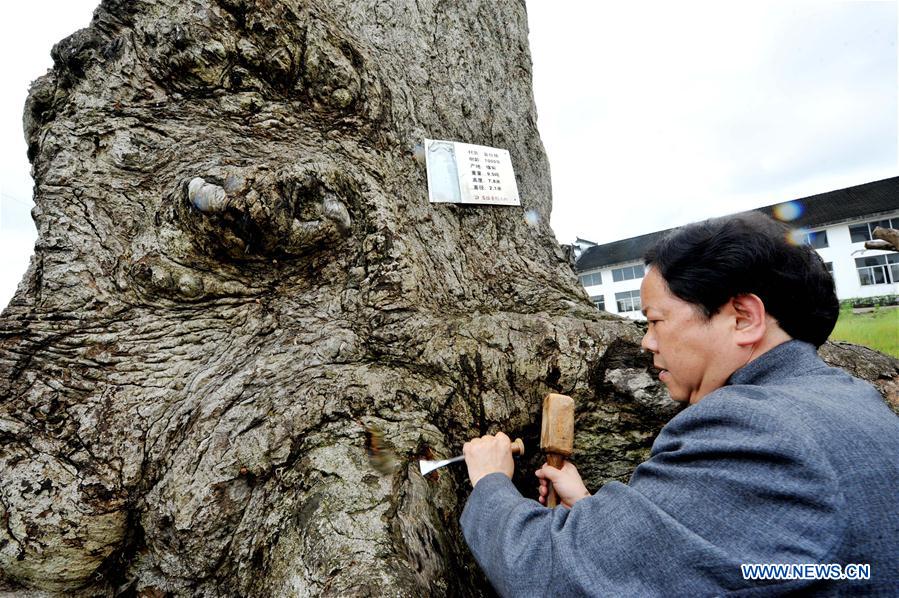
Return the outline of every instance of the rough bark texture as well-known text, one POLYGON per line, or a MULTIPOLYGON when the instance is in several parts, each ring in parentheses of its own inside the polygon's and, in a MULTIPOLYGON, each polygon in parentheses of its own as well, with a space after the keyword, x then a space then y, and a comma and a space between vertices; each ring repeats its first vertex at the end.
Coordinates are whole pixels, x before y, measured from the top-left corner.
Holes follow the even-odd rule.
MULTIPOLYGON (((531 454, 520 463, 519 487, 532 494, 541 397, 549 390, 571 394, 578 402, 576 449, 589 485, 626 477, 646 455, 656 431, 675 410, 638 349, 640 325, 600 315, 590 304, 549 230, 550 186, 548 165, 537 133, 524 3, 512 0, 460 2, 173 0, 107 0, 98 9, 92 24, 54 47, 55 68, 34 83, 26 106, 25 127, 33 169, 39 239, 28 271, 0 323, 0 590, 40 590, 68 595, 298 596, 313 595, 483 595, 491 592, 461 541, 457 520, 469 489, 463 468, 447 469, 424 480, 417 471, 417 458, 457 454, 465 438, 499 429, 524 437, 531 454), (419 145, 425 136, 509 148, 518 179, 523 208, 429 205, 419 145)), ((896 388, 898 362, 878 356, 880 366, 856 372, 896 388)), ((853 365, 852 348, 833 346, 827 354, 853 365)))
POLYGON ((865 242, 865 249, 873 249, 893 251, 899 251, 899 230, 888 228, 876 227, 872 232, 873 240, 865 242))

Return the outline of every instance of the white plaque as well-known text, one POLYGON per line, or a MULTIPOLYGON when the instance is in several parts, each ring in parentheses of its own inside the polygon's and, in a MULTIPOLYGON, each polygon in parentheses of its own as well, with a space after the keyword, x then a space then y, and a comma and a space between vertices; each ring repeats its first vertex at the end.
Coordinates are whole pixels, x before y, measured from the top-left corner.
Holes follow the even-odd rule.
POLYGON ((424 146, 430 203, 491 204, 489 205, 521 205, 509 151, 502 149, 456 142, 424 139, 424 146))

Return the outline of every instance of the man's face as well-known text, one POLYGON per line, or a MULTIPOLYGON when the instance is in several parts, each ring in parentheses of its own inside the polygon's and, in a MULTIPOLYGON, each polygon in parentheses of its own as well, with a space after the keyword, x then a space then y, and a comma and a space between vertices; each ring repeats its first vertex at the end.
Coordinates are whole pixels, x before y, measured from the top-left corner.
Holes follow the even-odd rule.
POLYGON ((650 268, 641 286, 641 302, 648 321, 648 329, 642 341, 642 347, 652 352, 654 365, 662 370, 658 378, 666 385, 674 401, 696 403, 706 395, 724 385, 734 368, 729 366, 732 341, 730 334, 730 320, 722 313, 718 313, 709 320, 705 319, 697 307, 671 294, 667 284, 655 268, 650 268))

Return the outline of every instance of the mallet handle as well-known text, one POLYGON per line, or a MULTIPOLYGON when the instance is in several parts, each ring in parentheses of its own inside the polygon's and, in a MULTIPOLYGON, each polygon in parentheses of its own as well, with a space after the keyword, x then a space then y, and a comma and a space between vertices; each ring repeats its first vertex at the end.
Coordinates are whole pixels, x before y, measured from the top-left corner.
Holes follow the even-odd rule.
MULTIPOLYGON (((558 497, 551 482, 547 479, 547 485, 546 506, 550 508, 555 508, 558 503, 558 497)), ((565 460, 564 456, 553 453, 547 453, 546 456, 547 463, 551 466, 561 470, 565 460)))

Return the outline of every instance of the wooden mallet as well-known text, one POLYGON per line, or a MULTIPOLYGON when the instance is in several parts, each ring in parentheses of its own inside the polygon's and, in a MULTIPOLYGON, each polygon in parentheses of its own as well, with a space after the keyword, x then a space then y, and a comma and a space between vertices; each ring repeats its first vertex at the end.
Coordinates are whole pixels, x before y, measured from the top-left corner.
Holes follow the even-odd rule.
MULTIPOLYGON (((543 406, 540 448, 546 453, 547 464, 561 470, 565 459, 571 456, 573 451, 574 423, 574 402, 572 398, 564 395, 550 393, 544 399, 543 406)), ((557 506, 558 498, 551 483, 547 480, 547 487, 546 506, 550 508, 557 506)))

